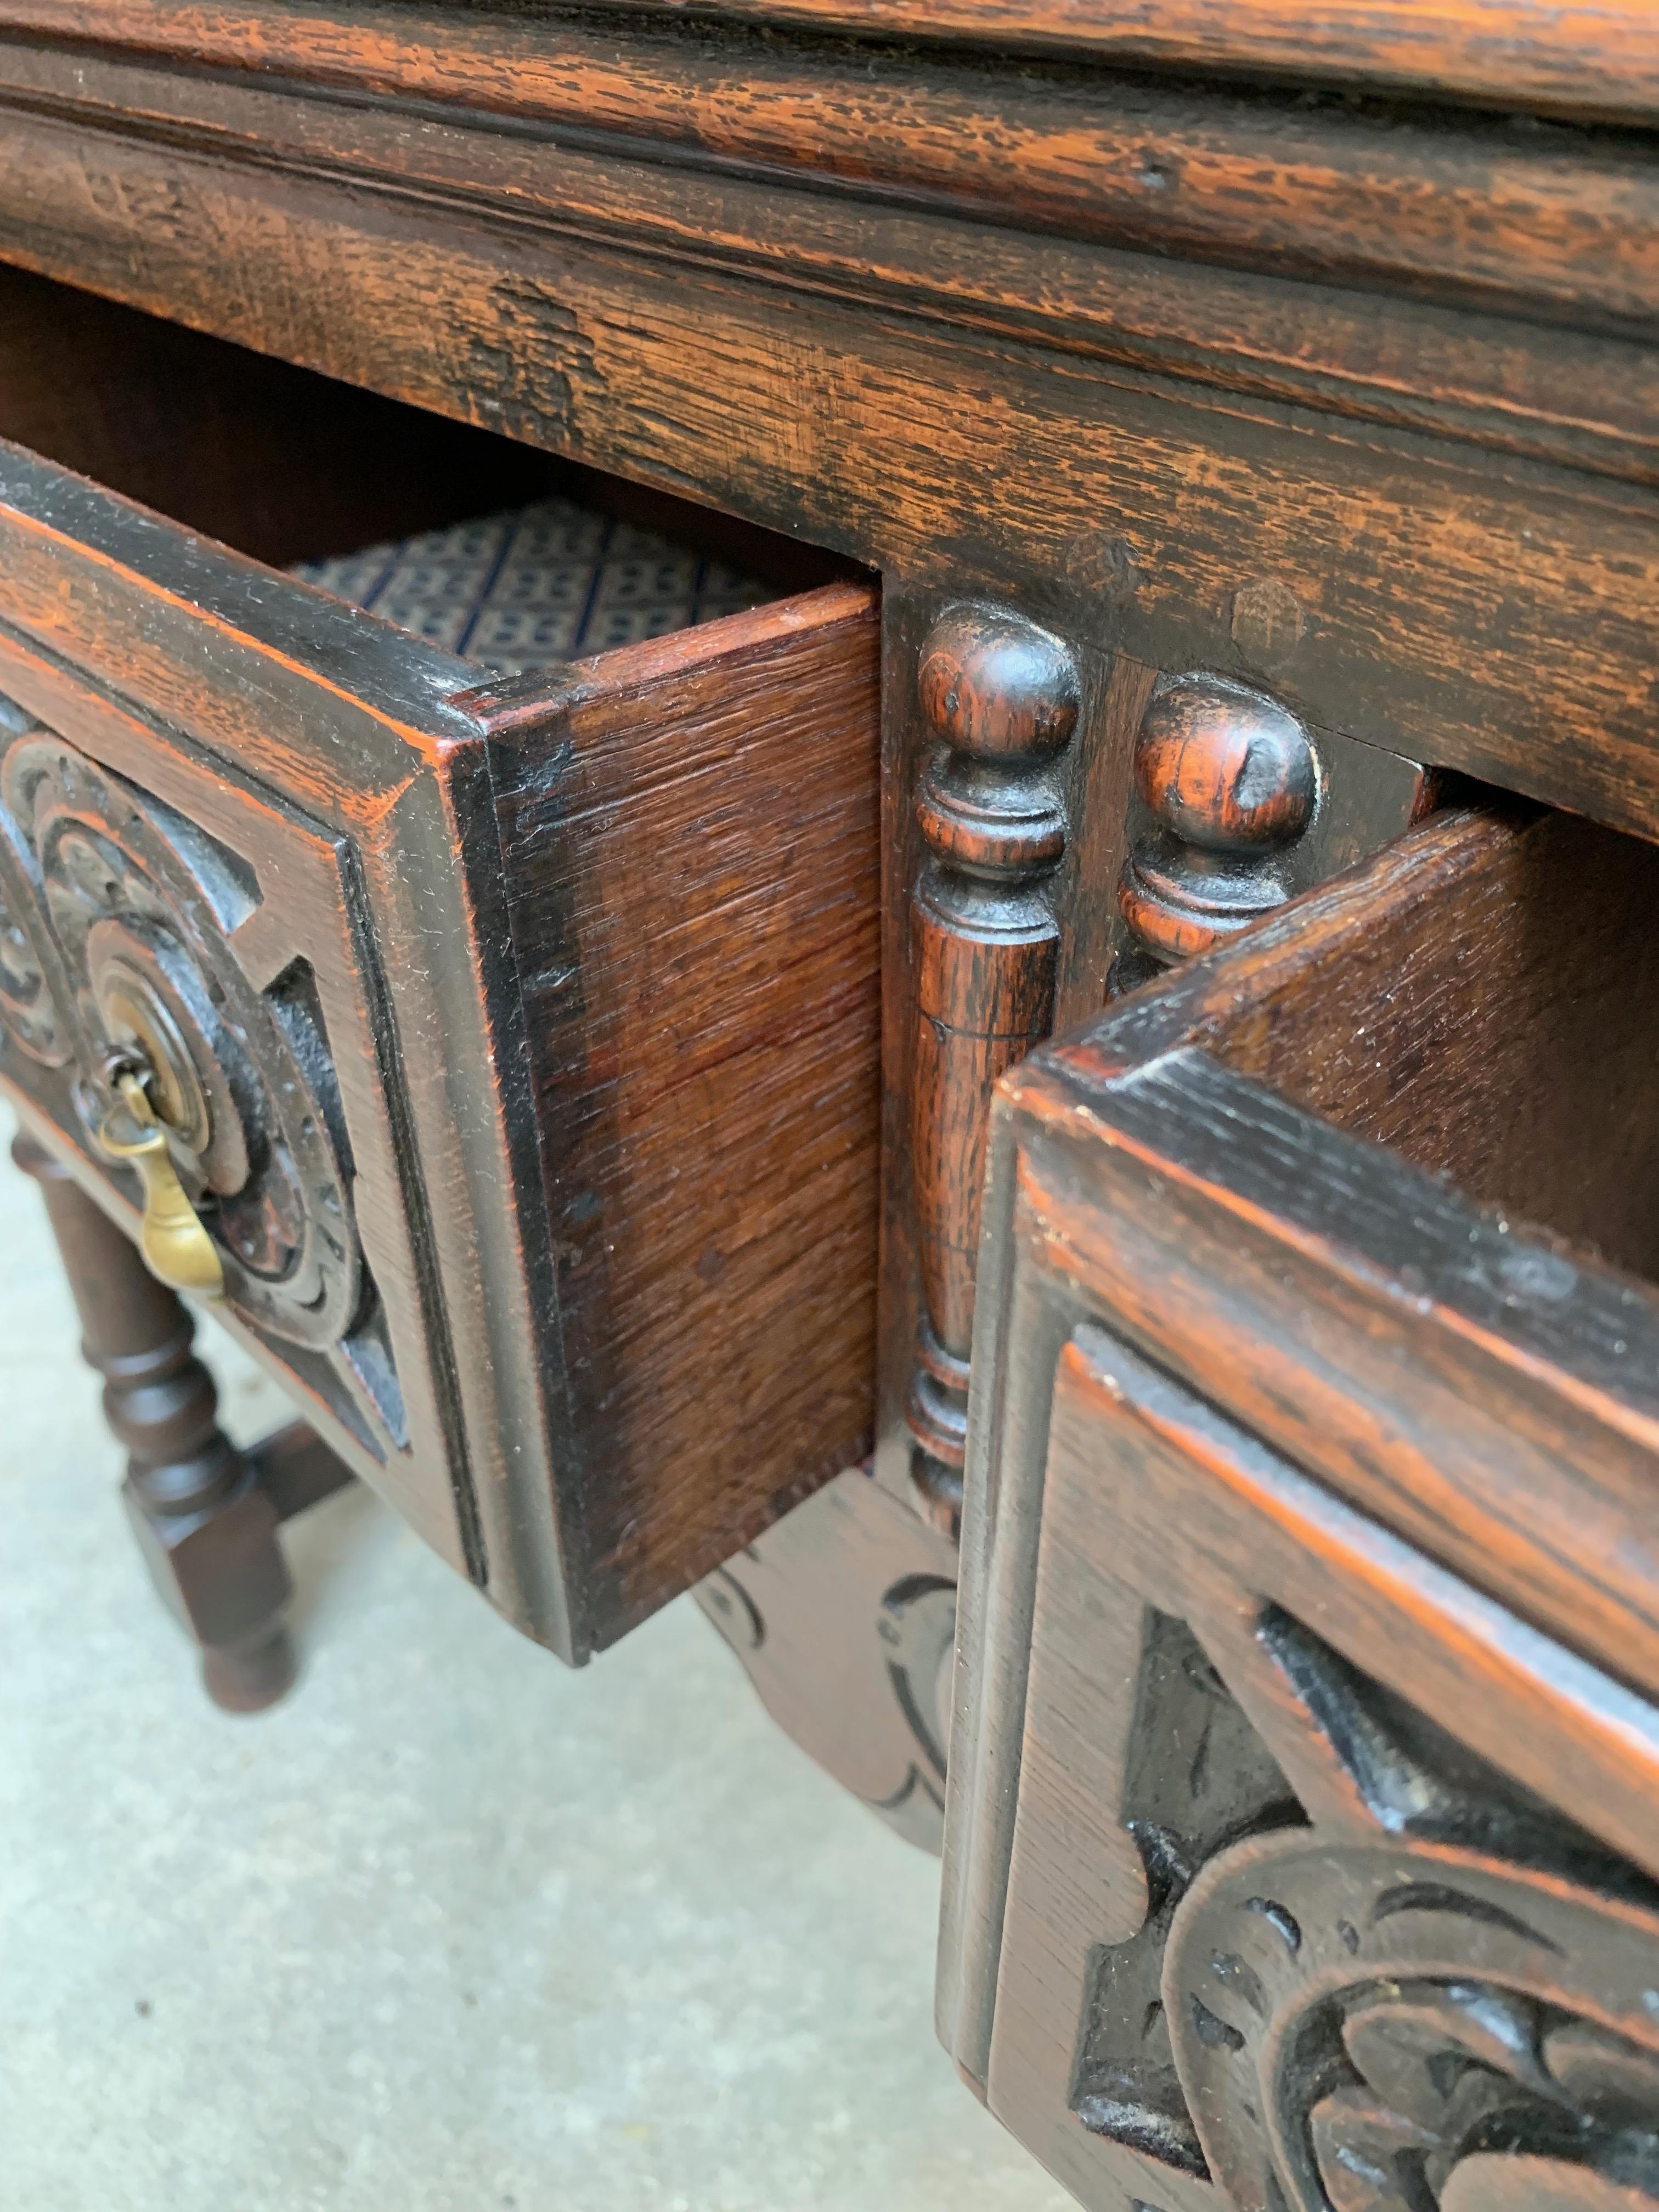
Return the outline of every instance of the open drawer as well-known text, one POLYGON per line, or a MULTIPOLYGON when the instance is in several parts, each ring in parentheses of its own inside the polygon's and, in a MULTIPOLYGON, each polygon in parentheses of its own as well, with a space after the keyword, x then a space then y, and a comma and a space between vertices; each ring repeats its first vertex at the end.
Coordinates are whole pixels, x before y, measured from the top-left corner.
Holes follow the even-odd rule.
POLYGON ((1471 805, 1437 814, 1380 854, 1015 1070, 997 1103, 976 1319, 939 1999, 942 2035, 993 2109, 1091 2207, 1659 2204, 1659 849, 1564 816, 1471 805))
MULTIPOLYGON (((514 1621, 573 1661, 611 1642, 865 1449, 871 1424, 878 1139, 878 605, 867 582, 720 586, 738 610, 668 635, 624 607, 602 633, 634 641, 552 665, 493 672, 8 443, 0 464, 0 1074, 30 1128, 135 1228, 138 1183, 100 1149, 119 1070, 141 1063, 179 1177, 217 1255, 228 1318, 279 1373, 324 1437, 514 1621)), ((247 541, 280 558, 348 555, 367 538, 498 508, 539 458, 458 429, 440 490, 428 421, 333 386, 17 278, 21 302, 108 340, 99 355, 0 341, 0 430, 64 431, 59 450, 85 465, 124 409, 137 434, 104 441, 155 503, 250 523, 247 541), (63 376, 82 405, 51 404, 63 376)), ((416 577, 393 612, 437 627, 430 570, 477 554, 465 531, 405 547, 416 577)), ((580 623, 497 622, 498 662, 534 661, 580 623)), ((319 572, 364 596, 367 570, 339 561, 319 572)), ((538 510, 542 533, 581 524, 569 504, 538 510)))

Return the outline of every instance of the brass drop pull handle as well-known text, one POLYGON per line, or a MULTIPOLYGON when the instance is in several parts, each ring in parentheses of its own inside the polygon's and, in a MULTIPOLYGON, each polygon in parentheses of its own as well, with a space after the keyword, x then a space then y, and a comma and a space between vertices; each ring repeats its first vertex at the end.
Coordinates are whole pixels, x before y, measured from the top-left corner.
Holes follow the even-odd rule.
POLYGON ((155 1275, 171 1288, 210 1300, 223 1298, 226 1281, 219 1253, 191 1203, 173 1163, 165 1131, 137 1075, 129 1072, 119 1075, 116 1085, 121 1103, 105 1121, 98 1134, 100 1146, 111 1158, 135 1167, 143 1184, 144 1206, 140 1246, 145 1262, 155 1275))

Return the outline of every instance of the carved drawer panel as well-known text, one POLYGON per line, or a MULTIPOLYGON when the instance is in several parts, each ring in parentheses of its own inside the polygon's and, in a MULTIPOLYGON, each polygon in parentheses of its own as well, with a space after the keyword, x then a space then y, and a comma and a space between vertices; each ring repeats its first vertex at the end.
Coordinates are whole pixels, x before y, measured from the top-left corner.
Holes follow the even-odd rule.
MULTIPOLYGON (((139 1182, 107 1150, 138 1069, 177 1183, 210 1238, 228 1318, 285 1380, 327 1439, 515 1622, 574 1660, 614 1639, 867 1446, 872 1358, 877 1141, 877 605, 869 586, 841 582, 572 662, 501 677, 168 522, 12 445, 0 453, 0 1074, 25 1118, 136 1230, 139 1182)), ((502 660, 542 659, 508 622, 502 660)))
POLYGON ((940 1973, 940 2033, 992 2107, 1089 2206, 1314 2212, 1659 2206, 1659 1190, 1654 1141, 1659 851, 1562 816, 1459 807, 1029 1062, 1006 1080, 996 1110, 976 1322, 940 1973))

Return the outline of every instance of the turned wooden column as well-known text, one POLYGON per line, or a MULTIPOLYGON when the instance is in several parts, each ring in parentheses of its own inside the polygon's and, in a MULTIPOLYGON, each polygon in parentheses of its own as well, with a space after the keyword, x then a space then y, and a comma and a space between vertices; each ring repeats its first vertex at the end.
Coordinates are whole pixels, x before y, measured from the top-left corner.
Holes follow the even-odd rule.
POLYGON ((1208 676, 1183 676, 1161 684, 1148 705, 1139 732, 1133 764, 1135 788, 1151 821, 1133 847, 1119 884, 1119 906, 1131 940, 1114 967, 1109 994, 1119 996, 1157 972, 1220 945, 1292 895, 1280 863, 1311 823, 1319 795, 1318 765, 1310 738, 1297 719, 1271 697, 1208 676))
POLYGON ((1052 1025, 1059 931, 1046 886, 1066 848, 1066 822, 1054 769, 1077 727, 1080 690, 1073 659, 1061 641, 1014 615, 972 607, 949 610, 934 624, 923 646, 918 674, 921 709, 937 744, 923 771, 915 806, 926 854, 912 893, 911 917, 918 1015, 912 1092, 914 1175, 923 1314, 908 1407, 917 1482, 931 1517, 949 1528, 960 1509, 975 1280, 989 1096, 1000 1074, 1048 1034, 1052 1025))
POLYGON ((204 1686, 216 1703, 231 1711, 256 1711, 279 1698, 294 1680, 294 1660, 283 1616, 291 1587, 277 1540, 278 1513, 251 1462, 231 1444, 216 1424, 216 1390, 210 1373, 192 1351, 194 1322, 179 1298, 149 1273, 132 1244, 48 1152, 25 1136, 13 1145, 14 1162, 39 1183, 81 1320, 83 1356, 104 1379, 103 1409, 109 1426, 130 1454, 123 1495, 157 1590, 199 1646, 204 1686))

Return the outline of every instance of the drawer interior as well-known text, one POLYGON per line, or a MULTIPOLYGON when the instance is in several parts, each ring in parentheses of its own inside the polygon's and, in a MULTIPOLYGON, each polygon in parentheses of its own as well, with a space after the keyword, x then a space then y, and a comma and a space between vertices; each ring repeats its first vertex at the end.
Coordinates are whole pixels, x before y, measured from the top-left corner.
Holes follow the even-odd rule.
POLYGON ((1226 961, 1205 1043, 1216 1057, 1346 1130, 1382 1144, 1514 1220, 1651 1279, 1659 1274, 1659 848, 1570 816, 1495 802, 1449 807, 1330 886, 1298 902, 1226 961))
POLYGON ((865 572, 819 549, 305 369, 15 268, 0 265, 0 434, 234 549, 295 574, 490 672, 510 673, 616 648, 865 572))

